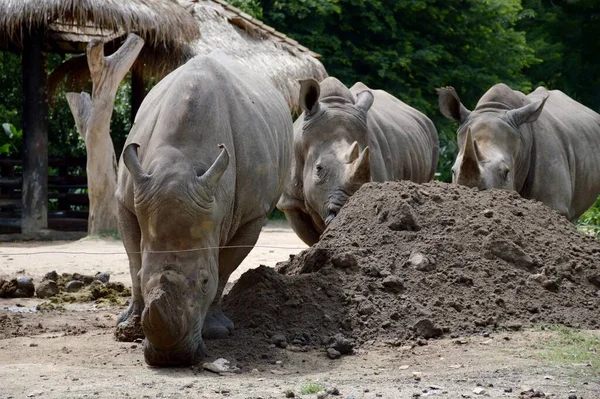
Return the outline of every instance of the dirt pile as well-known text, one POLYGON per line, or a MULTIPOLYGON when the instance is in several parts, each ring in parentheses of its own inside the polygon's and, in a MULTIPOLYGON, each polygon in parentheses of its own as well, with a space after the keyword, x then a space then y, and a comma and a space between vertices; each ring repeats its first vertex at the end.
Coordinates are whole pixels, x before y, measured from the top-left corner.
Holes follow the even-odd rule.
POLYGON ((592 238, 581 236, 570 222, 540 203, 523 199, 515 193, 497 190, 481 192, 463 187, 436 182, 420 185, 410 182, 365 184, 349 201, 323 235, 319 243, 295 257, 278 265, 277 271, 263 267, 245 273, 224 299, 224 309, 236 324, 238 339, 244 337, 266 340, 282 333, 286 340, 283 346, 333 346, 346 337, 360 344, 370 341, 398 346, 408 340, 472 334, 499 329, 517 329, 536 323, 554 323, 591 328, 600 328, 600 243, 592 238))

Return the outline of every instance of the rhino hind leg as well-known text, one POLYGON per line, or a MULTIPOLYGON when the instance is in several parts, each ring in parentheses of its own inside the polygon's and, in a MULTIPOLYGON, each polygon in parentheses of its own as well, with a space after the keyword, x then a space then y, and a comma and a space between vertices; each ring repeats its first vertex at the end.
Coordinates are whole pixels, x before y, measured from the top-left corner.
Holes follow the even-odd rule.
POLYGON ((219 254, 219 287, 215 299, 208 312, 203 327, 203 339, 220 339, 228 337, 233 330, 234 326, 233 322, 224 314, 221 308, 221 304, 222 294, 229 277, 237 268, 247 256, 253 248, 257 241, 266 218, 266 214, 265 216, 252 220, 239 228, 234 236, 227 245, 232 247, 241 246, 238 248, 226 248, 221 250, 219 254))
POLYGON ((141 268, 142 263, 140 251, 140 247, 141 233, 137 219, 134 214, 119 203, 118 207, 119 225, 119 233, 123 241, 128 256, 132 281, 132 297, 128 308, 122 312, 118 319, 115 333, 115 337, 118 341, 129 342, 133 341, 138 338, 144 338, 144 334, 141 325, 141 315, 144 308, 144 303, 141 291, 141 286, 138 274, 141 268))

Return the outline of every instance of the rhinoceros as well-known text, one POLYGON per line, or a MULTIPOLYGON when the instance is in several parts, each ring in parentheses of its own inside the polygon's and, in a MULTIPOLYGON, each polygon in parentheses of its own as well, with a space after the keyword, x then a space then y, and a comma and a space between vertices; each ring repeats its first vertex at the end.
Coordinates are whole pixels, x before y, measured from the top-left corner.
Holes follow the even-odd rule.
POLYGON ((572 220, 578 217, 593 204, 600 192, 600 115, 559 91, 539 87, 528 96, 501 83, 493 86, 481 97, 473 111, 469 111, 461 102, 455 89, 451 87, 438 89, 440 111, 443 115, 459 122, 458 135, 459 153, 452 169, 453 182, 471 187, 482 189, 498 188, 516 191, 523 197, 540 201, 572 220))
POLYGON ((290 169, 293 130, 291 113, 283 97, 268 80, 253 73, 221 52, 213 52, 206 56, 196 56, 167 76, 151 90, 141 106, 124 148, 119 165, 117 190, 119 229, 128 256, 132 281, 132 301, 118 320, 117 331, 132 331, 140 321, 145 337, 144 354, 147 364, 158 366, 195 364, 206 354, 203 339, 227 337, 234 325, 220 309, 220 298, 228 278, 252 249, 269 214, 275 207, 290 169))
POLYGON ((437 166, 439 149, 437 132, 432 122, 425 115, 382 90, 372 90, 359 81, 349 89, 335 77, 329 77, 319 83, 313 79, 301 80, 300 101, 303 112, 294 123, 294 155, 292 162, 291 174, 277 207, 283 212, 298 236, 309 245, 316 243, 328 224, 332 221, 351 195, 365 183, 371 181, 379 182, 405 179, 417 182, 427 182, 433 178, 437 166))

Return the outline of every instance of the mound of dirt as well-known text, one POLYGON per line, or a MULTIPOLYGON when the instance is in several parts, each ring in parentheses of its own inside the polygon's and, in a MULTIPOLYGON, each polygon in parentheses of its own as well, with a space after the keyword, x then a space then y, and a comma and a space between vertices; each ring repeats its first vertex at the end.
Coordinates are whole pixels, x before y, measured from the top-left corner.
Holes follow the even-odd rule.
POLYGON ((373 342, 400 345, 406 341, 444 336, 461 336, 499 329, 517 329, 537 323, 553 323, 590 328, 600 328, 600 243, 594 239, 580 235, 570 222, 541 203, 524 199, 512 192, 495 190, 481 192, 464 187, 437 182, 420 185, 409 181, 365 184, 349 201, 321 237, 320 242, 273 269, 262 267, 246 272, 223 300, 223 308, 237 326, 234 337, 292 347, 315 346, 339 347, 339 341, 348 338, 359 344, 373 342))

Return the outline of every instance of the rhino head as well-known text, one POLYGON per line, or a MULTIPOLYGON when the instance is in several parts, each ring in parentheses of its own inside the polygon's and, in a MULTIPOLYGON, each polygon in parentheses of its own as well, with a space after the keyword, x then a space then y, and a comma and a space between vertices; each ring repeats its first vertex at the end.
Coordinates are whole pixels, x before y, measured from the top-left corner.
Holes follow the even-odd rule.
POLYGON ((296 155, 303 160, 295 164, 302 169, 295 172, 302 175, 303 195, 306 207, 319 234, 323 232, 325 228, 336 216, 349 197, 365 183, 371 180, 370 153, 367 145, 367 114, 374 100, 372 93, 367 90, 358 94, 355 101, 348 89, 340 82, 333 78, 327 78, 345 92, 346 97, 330 96, 320 101, 320 84, 313 79, 301 80, 300 103, 304 111, 304 118, 298 121, 301 125, 296 124, 295 129, 301 128, 300 134, 295 134, 295 147, 296 155))
MULTIPOLYGON (((518 191, 524 182, 528 169, 526 160, 529 156, 524 138, 523 125, 536 121, 541 113, 547 98, 513 109, 500 102, 488 102, 472 111, 468 110, 461 102, 454 88, 446 87, 438 90, 440 111, 445 117, 459 122, 457 136, 459 152, 452 168, 452 182, 471 187, 476 187, 482 190, 496 188, 518 191)), ((497 85, 503 96, 509 96, 514 92, 504 85, 497 85)))
POLYGON ((229 162, 229 154, 224 146, 213 164, 203 173, 198 173, 180 153, 150 162, 149 173, 143 170, 137 155, 137 144, 129 144, 124 151, 123 160, 133 179, 135 209, 141 232, 141 245, 142 265, 139 275, 145 307, 140 320, 145 336, 144 353, 147 364, 155 366, 186 365, 195 363, 205 356, 205 348, 202 338, 202 328, 208 309, 215 297, 218 287, 218 257, 220 214, 215 198, 215 189, 229 162))

